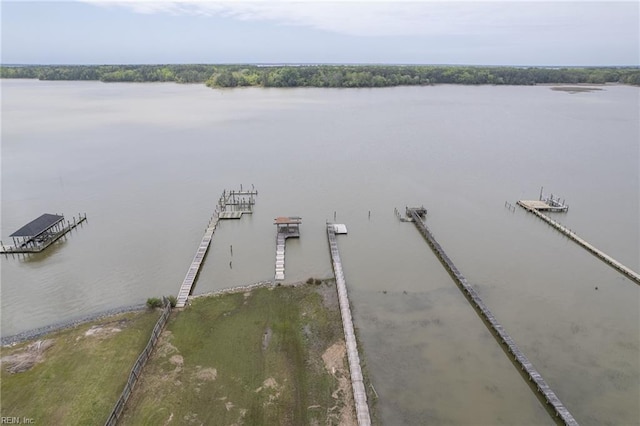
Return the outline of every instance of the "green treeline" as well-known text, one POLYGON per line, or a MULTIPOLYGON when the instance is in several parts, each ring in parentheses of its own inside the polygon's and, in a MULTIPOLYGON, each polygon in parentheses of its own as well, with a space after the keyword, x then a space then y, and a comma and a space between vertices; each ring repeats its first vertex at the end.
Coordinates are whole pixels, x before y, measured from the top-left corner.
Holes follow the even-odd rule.
POLYGON ((97 80, 105 82, 156 82, 205 83, 210 87, 242 87, 249 86, 272 87, 382 87, 406 85, 454 84, 476 85, 481 84, 505 85, 564 84, 593 84, 616 83, 640 86, 640 67, 546 68, 486 67, 464 66, 346 65, 263 66, 250 65, 91 65, 87 66, 0 66, 0 78, 33 78, 43 80, 97 80))

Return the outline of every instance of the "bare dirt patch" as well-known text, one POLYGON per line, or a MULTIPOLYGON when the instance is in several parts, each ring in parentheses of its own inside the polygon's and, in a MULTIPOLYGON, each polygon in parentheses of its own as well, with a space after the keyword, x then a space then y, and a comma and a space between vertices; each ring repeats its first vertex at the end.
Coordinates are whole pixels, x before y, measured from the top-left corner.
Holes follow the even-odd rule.
POLYGON ((109 337, 114 334, 122 331, 122 329, 115 327, 105 327, 97 325, 93 326, 84 333, 84 337, 88 337, 105 338, 109 337))
POLYGON ((173 355, 169 360, 170 363, 178 367, 182 367, 184 363, 183 357, 180 355, 173 355))
POLYGON ((328 348, 322 355, 325 367, 329 373, 333 375, 338 383, 338 388, 332 393, 332 397, 336 400, 336 405, 328 409, 328 420, 336 421, 340 426, 357 426, 357 421, 355 415, 355 405, 351 388, 351 382, 349 372, 345 365, 346 349, 346 345, 344 341, 338 341, 328 348))
POLYGON ((199 370, 196 374, 197 379, 205 381, 213 381, 216 379, 217 375, 217 370, 214 368, 206 368, 199 370))
POLYGON ((39 340, 26 346, 21 350, 16 353, 1 358, 0 363, 6 370, 8 372, 12 374, 27 371, 33 367, 35 364, 45 361, 44 352, 54 344, 54 339, 46 339, 44 340, 39 340))

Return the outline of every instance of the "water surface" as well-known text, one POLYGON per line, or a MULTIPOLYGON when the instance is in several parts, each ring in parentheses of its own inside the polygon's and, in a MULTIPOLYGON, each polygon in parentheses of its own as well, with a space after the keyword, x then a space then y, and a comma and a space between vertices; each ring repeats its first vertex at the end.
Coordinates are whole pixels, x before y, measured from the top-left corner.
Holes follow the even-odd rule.
POLYGON ((349 234, 338 238, 356 323, 376 392, 383 424, 552 424, 545 410, 412 225, 395 219, 394 208, 423 204, 429 211, 427 222, 442 245, 502 324, 581 424, 639 424, 640 348, 639 287, 530 214, 504 209, 504 202, 537 197, 541 186, 568 200, 570 212, 554 217, 633 270, 639 270, 639 89, 612 85, 599 92, 569 94, 544 87, 441 86, 376 89, 263 89, 213 90, 198 85, 55 82, 4 80, 2 84, 2 240, 41 213, 88 214, 88 223, 42 254, 2 258, 2 336, 177 292, 222 190, 254 185, 259 191, 255 213, 238 221, 224 221, 218 229, 194 291, 198 293, 273 278, 275 251, 274 216, 299 214, 303 219, 300 239, 287 242, 286 281, 332 276, 324 223, 334 217, 348 225, 349 234))

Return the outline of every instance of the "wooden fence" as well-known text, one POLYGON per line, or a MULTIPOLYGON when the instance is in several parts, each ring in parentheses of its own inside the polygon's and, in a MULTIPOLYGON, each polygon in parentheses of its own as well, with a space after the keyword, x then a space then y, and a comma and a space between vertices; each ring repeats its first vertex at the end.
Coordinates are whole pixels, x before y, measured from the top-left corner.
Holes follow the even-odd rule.
POLYGON ((164 302, 165 306, 161 315, 153 329, 151 336, 146 346, 137 359, 130 373, 129 377, 122 393, 115 405, 110 415, 104 426, 115 426, 124 409, 127 402, 138 379, 141 374, 144 367, 156 344, 159 337, 162 332, 171 312, 171 305, 165 297, 164 302))

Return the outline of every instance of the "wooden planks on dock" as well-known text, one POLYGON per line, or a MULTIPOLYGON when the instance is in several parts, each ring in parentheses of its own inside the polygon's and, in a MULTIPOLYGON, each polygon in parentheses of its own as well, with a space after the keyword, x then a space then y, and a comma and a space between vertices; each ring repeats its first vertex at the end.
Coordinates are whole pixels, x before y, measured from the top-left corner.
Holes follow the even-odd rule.
POLYGON ((535 215, 546 222, 560 232, 572 240, 580 245, 594 255, 638 284, 640 284, 640 274, 627 267, 610 256, 595 247, 580 237, 574 232, 540 212, 535 208, 523 201, 518 201, 517 204, 529 212, 535 215))
POLYGON ((575 419, 524 354, 517 346, 501 324, 497 320, 474 289, 470 286, 466 279, 457 268, 414 209, 407 209, 407 213, 411 215, 415 226, 425 238, 436 255, 461 289, 467 298, 481 315, 489 324, 492 331, 498 336, 500 343, 504 345, 512 355, 515 361, 535 385, 538 392, 551 407, 556 416, 560 418, 565 425, 574 426, 579 425, 575 419))
POLYGON ((285 234, 279 232, 277 235, 276 244, 276 250, 275 273, 275 280, 285 280, 285 265, 284 267, 285 259, 285 246, 286 238, 285 234))
POLYGON ((356 409, 357 420, 359 426, 367 426, 371 425, 371 421, 364 382, 361 368, 357 345, 346 285, 336 238, 335 228, 333 224, 327 224, 327 231, 333 267, 335 276, 339 302, 341 313, 345 338, 353 392, 356 409))
POLYGON ((176 307, 180 308, 185 306, 189 296, 191 293, 193 284, 199 272, 202 263, 210 245, 211 241, 219 220, 219 214, 216 208, 216 210, 210 221, 198 248, 190 266, 182 283, 177 298, 176 307))

